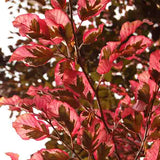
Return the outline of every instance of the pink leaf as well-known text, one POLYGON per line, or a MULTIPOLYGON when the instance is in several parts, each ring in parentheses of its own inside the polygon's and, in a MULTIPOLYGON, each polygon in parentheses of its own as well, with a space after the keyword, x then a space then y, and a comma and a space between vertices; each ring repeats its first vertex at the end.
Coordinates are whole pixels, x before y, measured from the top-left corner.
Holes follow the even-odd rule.
POLYGON ((5 97, 0 98, 0 106, 3 105, 9 105, 10 110, 13 111, 18 111, 18 113, 21 109, 20 110, 20 105, 22 101, 22 99, 19 99, 21 98, 15 95, 13 97, 9 98, 3 98, 5 97))
POLYGON ((54 9, 50 10, 47 10, 45 13, 46 21, 48 26, 52 28, 52 27, 56 26, 57 28, 59 25, 66 26, 69 22, 70 24, 70 21, 67 14, 60 9, 54 9))
POLYGON ((47 108, 47 105, 51 102, 52 98, 50 95, 45 95, 41 96, 37 95, 33 98, 33 103, 35 104, 37 109, 45 112, 47 108))
POLYGON ((115 51, 120 44, 120 41, 111 41, 107 42, 106 48, 107 46, 111 53, 113 53, 115 51))
POLYGON ((105 59, 107 60, 103 59, 101 61, 100 59, 98 66, 97 71, 99 74, 103 74, 107 73, 111 70, 112 64, 113 63, 108 61, 110 60, 105 59))
POLYGON ((135 98, 137 99, 137 95, 138 91, 139 83, 133 80, 128 81, 130 82, 132 92, 135 94, 135 98))
POLYGON ((106 132, 104 125, 100 120, 96 119, 93 120, 91 125, 88 125, 88 127, 81 127, 79 133, 78 131, 77 143, 80 145, 86 150, 92 153, 93 152, 94 152, 101 143, 103 143, 107 142, 107 141, 109 137, 106 132))
POLYGON ((92 43, 97 40, 97 37, 102 33, 104 24, 101 24, 100 26, 99 24, 99 28, 95 28, 87 30, 83 35, 83 42, 84 44, 88 44, 92 43))
POLYGON ((56 9, 64 9, 66 6, 66 0, 51 0, 51 2, 52 6, 56 9))
POLYGON ((82 81, 84 85, 83 95, 84 94, 87 98, 88 93, 90 92, 92 99, 94 96, 94 92, 85 76, 83 72, 77 71, 75 69, 75 63, 71 61, 65 60, 67 59, 62 59, 62 60, 58 62, 55 68, 55 80, 57 85, 63 85, 77 96, 79 95, 78 90, 77 93, 72 89, 70 85, 75 85, 77 87, 79 87, 75 84, 77 83, 77 77, 82 79, 82 81))
POLYGON ((28 65, 33 66, 37 66, 45 64, 51 57, 52 59, 53 54, 51 50, 47 47, 41 45, 33 44, 32 45, 24 46, 17 48, 13 53, 9 60, 9 62, 16 60, 18 61, 22 61, 24 60, 27 64, 28 65))
POLYGON ((77 94, 77 97, 80 93, 81 95, 80 90, 74 91, 74 89, 72 89, 71 85, 73 85, 78 88, 79 87, 81 87, 77 84, 78 78, 81 79, 82 79, 82 85, 81 89, 83 89, 83 91, 82 91, 85 97, 86 95, 86 98, 89 92, 92 99, 94 98, 94 92, 87 79, 83 72, 81 72, 79 71, 66 69, 64 72, 63 77, 63 82, 66 88, 73 92, 75 94, 77 94), (82 88, 83 86, 84 88, 84 89, 82 88))
POLYGON ((140 35, 141 36, 134 36, 130 37, 130 38, 126 43, 121 46, 120 50, 122 51, 122 55, 125 54, 130 55, 128 56, 132 56, 134 54, 141 54, 147 47, 151 46, 153 42, 148 38, 144 36, 140 35))
POLYGON ((70 21, 68 15, 60 9, 51 9, 53 10, 49 10, 45 12, 45 16, 46 18, 45 20, 47 24, 50 29, 50 37, 55 44, 56 44, 60 43, 63 39, 68 42, 69 41, 71 40, 73 35, 70 21))
POLYGON ((40 95, 40 93, 43 94, 48 92, 49 88, 50 87, 45 87, 44 89, 41 85, 37 87, 31 86, 30 86, 27 92, 27 94, 31 96, 35 96, 39 93, 40 95))
POLYGON ((74 71, 75 67, 75 63, 72 62, 66 59, 64 59, 60 60, 56 65, 55 70, 54 74, 55 72, 55 81, 57 85, 63 85, 63 80, 62 82, 64 70, 67 69, 73 69, 74 71))
POLYGON ((152 25, 152 22, 151 22, 147 20, 139 21, 141 20, 135 20, 137 21, 130 22, 126 22, 122 25, 120 33, 121 41, 121 42, 127 39, 127 37, 136 31, 136 29, 144 23, 146 23, 150 25, 152 25))
POLYGON ((18 160, 19 159, 19 155, 15 153, 9 152, 7 152, 6 155, 10 156, 11 160, 18 160))
POLYGON ((32 33, 41 34, 47 36, 48 34, 48 29, 46 24, 44 20, 40 19, 36 14, 32 14, 30 13, 28 14, 24 14, 17 17, 16 18, 13 22, 14 27, 20 28, 19 29, 19 31, 22 36, 27 36, 27 34, 34 34, 32 33))
POLYGON ((53 117, 56 119, 60 126, 66 130, 67 133, 68 131, 64 128, 68 127, 66 128, 71 132, 72 136, 76 134, 78 129, 79 129, 80 125, 80 122, 79 117, 76 112, 71 106, 66 103, 56 100, 53 100, 49 105, 48 103, 47 110, 47 114, 50 119, 53 119, 53 117), (66 117, 69 117, 68 121, 64 121, 66 120, 62 118, 66 115, 68 116, 66 117), (62 120, 62 124, 61 122, 62 120), (69 124, 70 122, 70 126, 69 124))
POLYGON ((146 155, 144 159, 145 160, 157 160, 157 159, 159 152, 160 141, 158 140, 154 141, 154 142, 151 147, 151 148, 146 150, 146 155))
POLYGON ((151 75, 150 77, 149 71, 145 71, 141 73, 138 77, 138 79, 140 83, 144 83, 149 84, 150 92, 150 100, 151 100, 154 94, 154 93, 156 90, 157 85, 156 84, 152 79, 151 81, 151 75))
POLYGON ((19 102, 20 104, 21 100, 20 97, 19 97, 15 95, 13 97, 9 98, 3 98, 5 97, 0 98, 0 105, 7 105, 16 106, 19 102))
POLYGON ((0 98, 0 105, 9 105, 9 109, 12 111, 16 111, 20 112, 23 108, 23 110, 32 111, 32 110, 31 106, 30 108, 25 108, 24 105, 27 106, 29 106, 33 104, 31 99, 27 99, 27 98, 22 99, 19 97, 15 95, 13 97, 9 98, 3 98, 5 97, 0 98))
POLYGON ((28 46, 24 46, 17 48, 13 53, 9 60, 9 62, 14 61, 14 60, 21 61, 28 57, 36 58, 35 57, 35 56, 31 54, 31 52, 27 50, 28 46))
POLYGON ((46 159, 50 160, 48 159, 63 160, 67 160, 69 159, 69 155, 64 151, 59 149, 42 149, 32 155, 31 159, 29 160, 43 160, 45 159, 48 160, 46 159))
POLYGON ((97 71, 99 74, 104 74, 110 71, 111 67, 114 66, 113 62, 118 56, 119 55, 113 52, 116 52, 116 49, 120 43, 121 42, 108 42, 106 46, 103 47, 101 51, 100 58, 98 66, 97 71))
POLYGON ((89 1, 83 0, 78 0, 78 14, 80 18, 82 21, 85 20, 92 18, 93 16, 97 16, 103 9, 105 9, 106 6, 109 1, 110 3, 110 0, 99 0, 101 1, 95 0, 87 0, 89 1))
MULTIPOLYGON (((123 105, 128 106, 129 106, 130 102, 131 104, 131 100, 129 96, 127 94, 124 98, 119 101, 118 106, 115 111, 115 118, 119 118, 118 117, 121 112, 121 116, 123 117, 125 117, 126 113, 125 111, 125 115, 123 111, 122 112, 123 105), (123 116, 122 115, 123 113, 123 116)), ((131 107, 129 107, 129 108, 130 108, 131 107)))
POLYGON ((155 51, 150 54, 149 67, 150 70, 154 70, 153 69, 159 72, 160 72, 160 50, 157 50, 155 51))
POLYGON ((95 94, 93 90, 86 77, 84 73, 82 71, 81 75, 84 85, 84 89, 83 93, 87 98, 88 93, 90 93, 92 99, 93 99, 95 94))
POLYGON ((123 119, 129 115, 131 115, 129 114, 133 115, 134 111, 131 107, 128 107, 123 110, 125 111, 122 111, 121 116, 122 120, 123 119))
POLYGON ((41 140, 47 137, 49 133, 48 127, 47 127, 45 123, 41 121, 36 119, 32 114, 27 113, 27 114, 20 115, 16 120, 17 121, 13 122, 13 128, 15 129, 17 133, 22 139, 27 140, 31 138, 35 139, 36 140, 41 140))
POLYGON ((134 104, 132 108, 137 111, 140 112, 145 110, 147 105, 146 103, 141 100, 137 100, 135 104, 134 104))
POLYGON ((138 79, 141 83, 142 82, 148 83, 148 82, 150 79, 150 75, 148 71, 146 71, 142 72, 142 73, 138 75, 138 79))

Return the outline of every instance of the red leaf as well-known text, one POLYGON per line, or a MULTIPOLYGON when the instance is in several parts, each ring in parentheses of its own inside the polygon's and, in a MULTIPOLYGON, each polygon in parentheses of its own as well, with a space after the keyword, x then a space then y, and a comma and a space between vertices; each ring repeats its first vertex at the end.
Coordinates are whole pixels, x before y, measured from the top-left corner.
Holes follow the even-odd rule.
POLYGON ((141 83, 142 82, 148 83, 148 82, 150 79, 150 75, 148 71, 146 71, 142 72, 142 73, 138 75, 138 79, 141 83))
POLYGON ((157 50, 153 52, 150 54, 149 66, 149 70, 153 70, 153 69, 159 72, 160 72, 160 50, 157 50))
POLYGON ((46 93, 47 93, 49 89, 49 87, 45 87, 44 89, 41 85, 37 87, 31 86, 30 86, 27 92, 28 95, 32 96, 36 96, 38 92, 39 93, 43 93, 41 94, 46 93))
POLYGON ((106 6, 109 1, 110 3, 110 0, 103 0, 97 1, 99 0, 91 0, 85 1, 87 0, 78 0, 78 14, 80 18, 82 21, 92 18, 93 16, 97 16, 103 9, 105 9, 106 6))
POLYGON ((41 121, 36 119, 33 115, 28 113, 29 114, 24 114, 19 116, 16 120, 17 121, 13 122, 13 127, 16 131, 17 133, 22 139, 27 140, 31 138, 35 139, 36 140, 41 140, 47 137, 49 133, 48 127, 47 127, 45 123, 41 121))
POLYGON ((35 58, 35 56, 31 54, 31 52, 27 50, 28 46, 24 46, 17 48, 13 53, 9 60, 9 62, 16 60, 19 61, 23 61, 25 58, 30 57, 35 58))
POLYGON ((113 63, 108 61, 110 60, 105 59, 107 60, 103 59, 101 61, 100 59, 98 66, 97 71, 99 74, 103 74, 107 73, 111 70, 112 64, 113 63))
POLYGON ((129 114, 133 115, 134 111, 131 107, 128 107, 123 110, 125 111, 122 111, 121 116, 122 120, 123 119, 129 115, 131 115, 129 114))
MULTIPOLYGON (((130 97, 126 94, 126 96, 122 99, 119 101, 118 106, 115 111, 115 118, 119 118, 118 117, 121 112, 121 117, 123 118, 129 114, 130 114, 130 109, 129 112, 125 112, 125 114, 123 110, 122 112, 123 105, 129 106, 130 105, 131 101, 130 97)), ((131 107, 127 107, 129 108, 131 107)))
POLYGON ((77 76, 80 76, 81 74, 81 72, 75 70, 69 69, 66 68, 63 75, 63 82, 65 85, 72 84, 76 85, 77 76))
POLYGON ((82 83, 84 84, 84 88, 83 93, 87 98, 88 93, 90 92, 92 99, 94 96, 94 92, 85 76, 83 72, 77 71, 75 69, 75 63, 71 61, 69 61, 66 59, 62 59, 62 60, 58 62, 55 68, 55 80, 57 85, 63 85, 77 96, 79 95, 77 91, 77 94, 70 86, 70 85, 74 85, 76 86, 77 81, 77 77, 82 79, 82 83))
POLYGON ((45 12, 45 16, 46 18, 45 20, 47 24, 50 29, 50 37, 55 44, 56 44, 60 43, 63 39, 67 41, 71 40, 72 36, 73 35, 70 21, 68 15, 60 9, 51 9, 53 10, 49 10, 45 12))
POLYGON ((20 105, 22 101, 23 100, 19 99, 21 98, 15 95, 13 97, 9 98, 3 98, 5 97, 0 98, 0 106, 3 105, 9 105, 10 110, 13 111, 20 111, 21 109, 20 110, 20 105))
POLYGON ((48 34, 48 28, 44 20, 40 19, 36 14, 32 14, 28 13, 30 14, 24 14, 17 17, 16 18, 13 22, 14 27, 20 28, 19 29, 19 31, 22 36, 27 36, 27 34, 34 34, 32 33, 41 34, 47 36, 48 34))
POLYGON ((63 82, 66 88, 73 92, 73 93, 78 95, 76 91, 74 91, 70 85, 73 85, 78 88, 81 86, 77 84, 78 78, 81 79, 82 79, 82 85, 81 89, 83 89, 84 86, 84 88, 83 93, 86 98, 89 92, 92 99, 94 98, 94 92, 87 79, 84 73, 79 71, 66 69, 64 72, 63 77, 63 82))
MULTIPOLYGON (((65 122, 65 120, 63 120, 61 116, 63 116, 64 117, 66 113, 69 117, 69 121, 73 124, 74 127, 72 129, 72 136, 76 134, 78 129, 79 129, 80 125, 80 122, 79 117, 74 109, 68 105, 68 104, 57 100, 53 100, 49 105, 48 103, 47 110, 47 116, 51 119, 53 119, 53 117, 56 119, 60 126, 66 130, 65 128, 67 125, 66 123, 65 126, 63 122, 61 125, 60 121, 64 121, 65 122), (62 107, 64 107, 65 111, 63 109, 63 113, 62 114, 64 115, 60 115, 60 107, 64 106, 62 107)), ((68 127, 67 129, 69 129, 68 127)))
POLYGON ((110 71, 111 67, 114 66, 113 62, 118 56, 119 55, 113 52, 116 52, 116 49, 120 43, 121 42, 108 42, 106 46, 103 47, 101 51, 100 58, 98 66, 97 71, 99 74, 104 74, 110 71))
POLYGON ((11 160, 18 160, 19 159, 19 155, 15 153, 9 152, 7 152, 6 155, 10 156, 11 160))
POLYGON ((51 102, 52 98, 50 95, 45 95, 41 96, 37 95, 33 98, 33 102, 36 106, 36 108, 40 110, 45 112, 47 108, 47 105, 51 102))
POLYGON ((108 48, 112 54, 120 44, 120 41, 110 41, 111 42, 107 42, 106 48, 107 46, 108 48))
POLYGON ((146 107, 152 99, 153 96, 157 86, 155 82, 154 81, 149 78, 151 78, 148 71, 145 71, 140 74, 139 75, 138 77, 139 83, 135 81, 131 80, 130 82, 132 91, 133 91, 135 96, 136 102, 133 106, 133 109, 137 111, 143 111, 147 108, 146 107))
POLYGON ((0 105, 9 105, 9 109, 12 111, 16 111, 20 112, 23 108, 23 110, 32 111, 32 108, 26 108, 22 105, 29 106, 33 104, 31 99, 27 99, 27 98, 22 99, 19 97, 15 95, 13 97, 9 98, 3 98, 5 97, 0 98, 0 105))
POLYGON ((101 143, 103 143, 107 142, 107 141, 109 137, 106 132, 104 125, 100 120, 96 119, 95 118, 92 122, 92 124, 87 127, 81 127, 79 133, 78 131, 77 143, 80 145, 86 150, 92 153, 93 152, 94 152, 101 143))
POLYGON ((132 108, 137 111, 140 112, 145 110, 147 105, 146 103, 140 100, 137 100, 135 104, 134 104, 132 108))
POLYGON ((127 39, 128 36, 135 32, 138 27, 144 23, 146 23, 150 25, 154 24, 153 23, 145 19, 145 20, 142 21, 138 20, 131 22, 126 22, 122 25, 120 33, 121 41, 121 42, 127 39))
POLYGON ((64 151, 59 149, 42 149, 32 155, 31 159, 29 160, 42 160, 47 159, 45 160, 49 159, 62 160, 67 160, 69 159, 69 155, 64 151))
POLYGON ((37 66, 45 64, 51 57, 52 59, 53 54, 51 50, 47 47, 40 45, 34 44, 30 44, 32 45, 24 46, 20 47, 15 50, 9 60, 9 62, 16 60, 18 61, 22 61, 24 60, 27 64, 28 65, 33 66, 37 66))
POLYGON ((62 82, 64 70, 67 69, 73 69, 74 71, 75 67, 75 63, 70 61, 66 59, 63 59, 59 61, 56 65, 54 75, 55 73, 55 81, 57 85, 63 85, 63 80, 62 82))
POLYGON ((135 99, 137 99, 137 95, 139 83, 133 80, 128 81, 130 82, 132 92, 135 94, 135 99))
POLYGON ((92 94, 91 95, 92 100, 93 99, 95 94, 93 90, 86 77, 84 73, 82 71, 81 75, 84 85, 84 89, 83 93, 87 98, 88 93, 92 94))
POLYGON ((83 42, 84 44, 88 44, 92 43, 97 40, 97 37, 102 33, 104 24, 101 24, 100 26, 99 24, 99 28, 95 28, 87 30, 83 35, 83 42))
POLYGON ((157 160, 157 159, 159 152, 160 141, 158 140, 154 141, 154 142, 151 147, 151 148, 146 150, 146 155, 144 159, 145 160, 157 160))
POLYGON ((7 105, 16 106, 19 102, 20 104, 21 100, 20 97, 19 97, 15 95, 13 97, 9 98, 3 98, 5 97, 0 98, 0 105, 7 105))
POLYGON ((51 2, 52 6, 56 9, 64 9, 66 6, 66 0, 51 0, 51 2))
POLYGON ((47 24, 50 28, 55 27, 59 27, 60 25, 64 27, 65 26, 69 23, 70 23, 70 21, 68 15, 60 9, 54 9, 50 10, 47 10, 45 13, 46 20, 47 24))
POLYGON ((144 36, 140 35, 141 36, 134 36, 130 37, 130 38, 126 43, 121 46, 120 50, 122 51, 122 55, 125 54, 130 55, 128 56, 132 56, 134 54, 140 54, 148 47, 152 45, 152 41, 148 38, 144 36))
POLYGON ((145 71, 141 73, 138 77, 138 79, 140 83, 144 83, 149 84, 150 92, 150 101, 152 99, 153 95, 156 90, 157 85, 156 84, 152 79, 151 81, 151 75, 150 77, 149 71, 145 71))

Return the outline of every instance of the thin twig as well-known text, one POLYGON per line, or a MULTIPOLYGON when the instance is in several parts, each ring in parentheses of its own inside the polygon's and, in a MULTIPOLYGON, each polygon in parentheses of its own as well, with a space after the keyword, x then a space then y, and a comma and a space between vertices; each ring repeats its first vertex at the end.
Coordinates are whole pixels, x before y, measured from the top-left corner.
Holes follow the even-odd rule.
POLYGON ((158 87, 155 93, 154 94, 154 95, 149 106, 150 108, 147 120, 146 125, 144 136, 143 141, 142 139, 141 145, 137 153, 136 152, 136 156, 134 160, 138 160, 139 157, 142 150, 143 150, 144 144, 148 136, 150 121, 151 117, 153 112, 152 111, 153 105, 156 98, 157 92, 158 94, 159 87, 158 87))
MULTIPOLYGON (((72 0, 69 0, 69 5, 70 15, 71 13, 70 17, 72 28, 73 33, 75 42, 75 47, 78 59, 78 63, 80 66, 87 80, 95 94, 95 95, 97 102, 98 107, 100 110, 101 118, 100 118, 104 124, 106 130, 110 135, 111 133, 111 131, 108 126, 106 122, 105 121, 102 107, 100 101, 98 94, 98 93, 94 87, 93 86, 89 77, 88 76, 88 75, 83 66, 81 61, 80 56, 81 55, 80 52, 78 45, 78 43, 77 39, 76 34, 73 23, 74 23, 73 20, 73 15, 72 4, 72 0)), ((120 156, 119 156, 116 144, 115 145, 115 154, 117 159, 120 160, 121 160, 120 156)), ((115 144, 115 140, 113 136, 113 141, 115 144)))
MULTIPOLYGON (((69 55, 67 56, 63 54, 63 52, 61 50, 58 46, 52 39, 50 39, 56 48, 58 50, 60 55, 56 55, 62 57, 63 58, 71 59, 72 61, 73 59, 72 60, 69 52, 69 55), (60 55, 61 55, 61 56, 60 55)), ((67 54, 68 54, 68 46, 67 46, 67 54)))
POLYGON ((104 78, 104 74, 102 74, 100 78, 96 87, 96 91, 98 91, 100 85, 104 78))
POLYGON ((98 108, 100 109, 100 113, 101 113, 102 120, 108 133, 110 133, 110 130, 107 125, 104 118, 103 111, 102 107, 100 103, 99 97, 91 82, 89 77, 88 76, 88 75, 85 70, 81 62, 80 55, 80 51, 78 46, 78 42, 77 40, 75 31, 73 23, 73 17, 72 4, 72 0, 69 0, 69 7, 71 16, 70 20, 71 19, 72 30, 74 35, 75 42, 75 46, 78 58, 78 62, 80 66, 81 67, 84 74, 91 87, 95 94, 96 99, 97 99, 98 108))
MULTIPOLYGON (((45 119, 46 122, 52 127, 60 141, 62 142, 67 149, 73 152, 78 159, 78 160, 82 160, 80 157, 75 151, 73 147, 73 143, 72 146, 72 147, 67 143, 63 140, 63 137, 62 139, 59 133, 55 127, 53 125, 46 112, 45 114, 48 119, 48 120, 45 119)), ((72 140, 71 139, 71 141, 72 141, 72 140)))
POLYGON ((81 159, 77 153, 75 152, 74 148, 72 148, 69 144, 65 143, 65 142, 61 137, 59 133, 55 127, 53 125, 50 120, 48 122, 54 130, 56 133, 56 134, 60 141, 62 141, 62 142, 66 148, 73 152, 79 160, 81 160, 81 159))
POLYGON ((81 43, 78 49, 81 50, 81 49, 84 44, 85 43, 81 43))

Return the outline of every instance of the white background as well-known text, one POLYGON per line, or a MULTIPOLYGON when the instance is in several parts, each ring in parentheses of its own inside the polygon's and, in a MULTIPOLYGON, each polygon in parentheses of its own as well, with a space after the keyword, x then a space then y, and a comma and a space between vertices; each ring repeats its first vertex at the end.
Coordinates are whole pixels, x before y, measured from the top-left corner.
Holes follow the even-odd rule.
MULTIPOLYGON (((15 119, 9 119, 10 111, 8 111, 8 107, 4 106, 0 108, 0 160, 10 160, 10 158, 6 155, 4 154, 7 152, 12 152, 17 153, 20 155, 19 160, 26 160, 30 158, 30 155, 44 147, 45 142, 44 141, 40 141, 30 140, 25 141, 20 138, 12 127, 12 121, 15 119)), ((12 41, 7 39, 8 36, 10 36, 9 31, 9 30, 13 30, 12 22, 13 20, 9 14, 8 7, 4 0, 0 0, 0 47, 1 47, 3 52, 8 55, 9 53, 8 47, 7 46, 12 43, 14 42, 12 41)))

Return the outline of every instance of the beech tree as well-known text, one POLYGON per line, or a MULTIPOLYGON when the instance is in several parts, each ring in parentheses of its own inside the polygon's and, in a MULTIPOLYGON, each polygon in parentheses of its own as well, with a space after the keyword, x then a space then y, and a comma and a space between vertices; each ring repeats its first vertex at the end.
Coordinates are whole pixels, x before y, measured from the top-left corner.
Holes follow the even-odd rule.
MULTIPOLYGON (((160 126, 159 93, 160 62, 159 37, 155 35, 158 24, 155 17, 148 16, 146 17, 141 16, 137 17, 138 13, 131 16, 136 16, 129 21, 124 18, 116 27, 115 18, 111 17, 117 6, 122 12, 126 10, 126 16, 130 14, 127 10, 128 5, 132 6, 133 13, 141 2, 137 1, 116 1, 104 0, 86 1, 82 0, 74 1, 61 1, 51 0, 50 2, 46 1, 36 1, 40 4, 37 9, 41 14, 36 14, 31 5, 30 10, 26 9, 29 13, 19 15, 13 22, 14 27, 18 28, 20 36, 25 37, 27 40, 20 40, 17 44, 17 48, 9 47, 13 53, 9 59, 9 65, 20 73, 20 79, 17 83, 10 86, 15 92, 2 92, 3 97, 0 98, 0 106, 9 105, 9 110, 13 113, 17 113, 17 119, 13 123, 13 127, 19 136, 24 140, 32 139, 39 141, 46 138, 50 139, 46 144, 46 148, 43 148, 35 153, 31 153, 30 160, 92 160, 104 160, 108 159, 113 160, 137 160, 141 158, 148 160, 155 160, 160 159, 159 151, 160 141, 160 126), (49 8, 38 8, 42 5, 49 8), (42 14, 44 18, 40 18, 42 14)), ((153 1, 147 3, 143 2, 149 7, 152 3, 156 6, 154 12, 159 12, 159 4, 153 1)), ((18 160, 19 154, 8 152, 7 154, 13 160, 18 160)), ((2 91, 7 85, 2 84, 2 91)))

